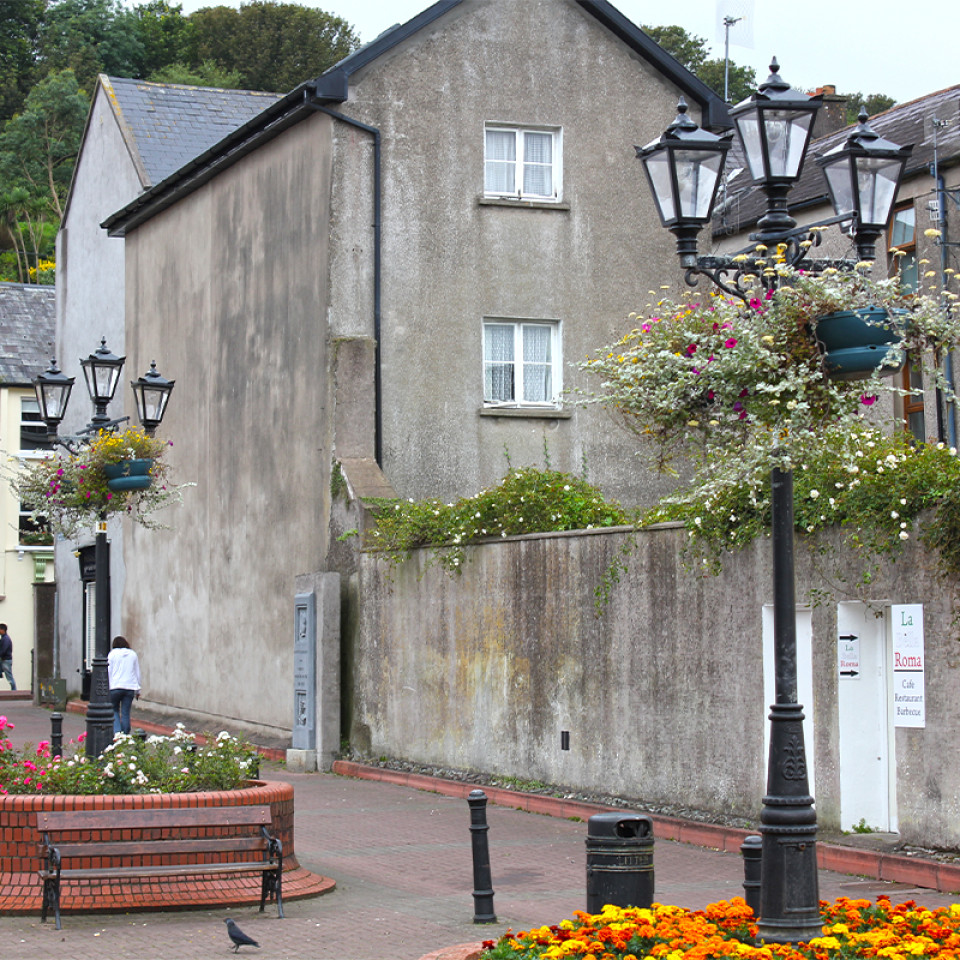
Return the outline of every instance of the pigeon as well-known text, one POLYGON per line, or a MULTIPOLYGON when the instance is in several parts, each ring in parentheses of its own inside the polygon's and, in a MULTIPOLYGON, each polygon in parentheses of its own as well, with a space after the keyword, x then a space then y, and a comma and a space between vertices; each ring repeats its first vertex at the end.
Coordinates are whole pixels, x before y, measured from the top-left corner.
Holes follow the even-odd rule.
POLYGON ((232 918, 227 918, 224 921, 227 926, 228 935, 234 944, 234 953, 238 953, 240 945, 251 945, 259 948, 259 943, 248 936, 240 929, 232 918))

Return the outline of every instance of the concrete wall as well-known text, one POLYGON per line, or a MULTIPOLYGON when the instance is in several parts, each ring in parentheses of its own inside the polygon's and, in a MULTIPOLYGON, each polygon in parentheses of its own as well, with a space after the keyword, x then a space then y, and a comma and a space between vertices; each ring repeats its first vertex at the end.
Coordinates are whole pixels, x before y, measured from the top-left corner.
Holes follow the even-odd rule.
MULTIPOLYGON (((97 349, 103 337, 114 354, 124 356, 124 240, 110 237, 100 227, 101 221, 141 193, 142 184, 104 89, 98 84, 88 123, 87 134, 71 188, 69 206, 57 240, 57 360, 63 373, 77 378, 60 434, 72 434, 87 425, 93 412, 79 362, 97 349)), ((56 548, 61 671, 71 693, 80 691, 84 601, 75 548, 94 542, 92 533, 76 542, 61 541, 56 548)), ((111 545, 111 622, 114 633, 122 633, 121 600, 125 581, 123 526, 119 520, 111 519, 108 529, 111 545)), ((145 373, 149 366, 137 369, 129 359, 109 413, 115 417, 136 414, 127 382, 145 373)), ((161 372, 165 371, 162 355, 157 357, 161 372)))
MULTIPOLYGON (((638 798, 651 804, 757 817, 766 779, 764 739, 768 700, 764 692, 763 608, 773 602, 768 540, 727 559, 721 577, 697 577, 683 568, 678 552, 686 535, 680 528, 637 533, 636 545, 601 617, 595 617, 594 589, 631 534, 624 531, 530 536, 470 547, 461 577, 452 579, 422 553, 396 569, 369 553, 362 556, 356 582, 357 622, 344 657, 353 696, 347 735, 356 751, 457 768, 479 770, 638 798), (561 731, 570 731, 570 750, 561 750, 561 731)), ((923 603, 925 624, 927 727, 892 731, 898 823, 904 839, 943 847, 960 844, 960 772, 950 758, 960 727, 955 626, 952 621, 956 584, 937 580, 931 558, 912 540, 895 564, 887 565, 872 586, 873 612, 883 613, 891 603, 923 603)), ((821 826, 836 830, 840 825, 840 786, 836 602, 830 601, 811 610, 814 731, 807 740, 821 826)), ((798 601, 825 584, 813 567, 824 564, 801 543, 798 553, 798 601)), ((863 730, 853 749, 870 750, 869 731, 863 730)))
MULTIPOLYGON (((401 496, 457 497, 498 481, 506 471, 505 446, 514 464, 543 464, 546 441, 554 467, 579 472, 583 465, 609 496, 648 503, 664 490, 664 480, 639 470, 600 412, 566 406, 566 420, 527 411, 483 411, 482 324, 486 316, 561 321, 564 385, 572 390, 587 383, 572 364, 629 329, 628 314, 649 300, 648 292, 677 279, 674 239, 660 226, 633 144, 653 140, 674 119, 679 92, 574 3, 566 0, 470 0, 354 77, 349 100, 336 109, 381 130, 383 143, 383 320, 384 472, 401 496), (526 208, 482 203, 485 122, 562 127, 563 147, 563 203, 526 208)), ((338 121, 335 128, 331 325, 336 336, 372 336, 372 136, 338 121)))
POLYGON ((176 375, 176 386, 161 433, 173 441, 170 459, 179 480, 197 482, 166 518, 170 531, 129 530, 123 624, 140 655, 146 698, 161 709, 189 709, 217 724, 237 719, 290 733, 292 715, 294 582, 297 574, 320 569, 325 555, 331 460, 327 323, 327 268, 330 189, 330 120, 317 114, 272 141, 127 237, 127 354, 135 370, 156 359, 176 375))

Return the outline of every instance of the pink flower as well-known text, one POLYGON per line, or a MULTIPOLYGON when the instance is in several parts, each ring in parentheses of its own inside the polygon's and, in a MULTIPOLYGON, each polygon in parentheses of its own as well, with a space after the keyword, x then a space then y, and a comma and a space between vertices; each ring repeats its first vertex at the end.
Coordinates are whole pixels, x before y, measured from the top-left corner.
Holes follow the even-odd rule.
POLYGON ((861 395, 860 400, 861 404, 865 406, 870 406, 876 402, 878 398, 876 395, 861 395))
POLYGON ((724 343, 724 347, 728 349, 732 349, 737 345, 738 341, 733 337, 727 339, 724 343))

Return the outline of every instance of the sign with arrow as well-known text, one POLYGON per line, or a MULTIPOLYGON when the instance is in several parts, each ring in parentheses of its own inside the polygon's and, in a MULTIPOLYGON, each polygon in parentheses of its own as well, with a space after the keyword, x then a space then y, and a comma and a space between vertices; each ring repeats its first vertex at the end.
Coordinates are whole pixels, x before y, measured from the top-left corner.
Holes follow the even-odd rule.
POLYGON ((838 636, 838 669, 840 678, 846 680, 859 680, 861 675, 860 654, 860 641, 859 636, 852 634, 847 634, 838 636))

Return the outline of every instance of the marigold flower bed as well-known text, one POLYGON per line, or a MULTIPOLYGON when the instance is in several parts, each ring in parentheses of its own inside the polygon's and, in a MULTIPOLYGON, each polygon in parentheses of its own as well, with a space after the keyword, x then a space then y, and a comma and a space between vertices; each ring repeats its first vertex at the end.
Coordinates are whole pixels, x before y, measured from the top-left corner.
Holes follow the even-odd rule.
POLYGON ((960 904, 928 911, 911 900, 895 906, 882 896, 877 901, 840 899, 833 903, 822 901, 823 935, 799 946, 756 943, 757 927, 752 911, 741 898, 715 903, 700 912, 654 903, 650 909, 607 907, 597 916, 577 911, 571 920, 514 934, 508 931, 499 941, 484 941, 481 960, 532 960, 577 957, 610 960, 702 960, 732 956, 738 960, 834 960, 838 958, 880 957, 895 960, 911 957, 957 958, 960 954, 960 904))

